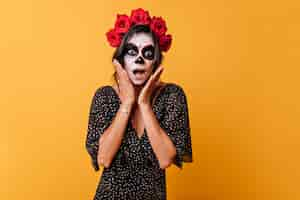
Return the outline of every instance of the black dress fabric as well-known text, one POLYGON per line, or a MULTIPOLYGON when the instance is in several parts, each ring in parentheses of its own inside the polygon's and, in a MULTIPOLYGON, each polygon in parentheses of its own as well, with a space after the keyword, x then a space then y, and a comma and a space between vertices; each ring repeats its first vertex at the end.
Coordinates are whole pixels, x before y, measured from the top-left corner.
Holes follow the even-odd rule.
MULTIPOLYGON (((166 200, 166 182, 165 169, 161 169, 158 162, 147 135, 147 130, 144 131, 142 136, 138 136, 129 119, 121 145, 112 162, 108 168, 104 167, 100 180, 93 200, 166 200)), ((189 117, 187 98, 182 87, 174 83, 166 83, 155 98, 151 97, 152 109, 160 125, 165 131, 175 145, 177 153, 173 163, 181 170, 183 166, 183 162, 193 162, 190 130, 189 117)), ((111 123, 119 108, 121 101, 113 87, 108 84, 97 89, 93 97, 90 109, 88 127, 85 145, 88 153, 91 159, 91 165, 95 171, 99 171, 99 166, 97 162, 97 157, 99 145, 98 140, 111 123)))

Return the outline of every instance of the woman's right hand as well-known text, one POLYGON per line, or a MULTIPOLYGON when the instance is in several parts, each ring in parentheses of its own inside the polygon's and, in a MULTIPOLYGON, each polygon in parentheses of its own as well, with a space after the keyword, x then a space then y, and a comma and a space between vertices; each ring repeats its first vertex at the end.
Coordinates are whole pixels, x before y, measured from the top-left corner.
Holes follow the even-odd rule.
POLYGON ((135 91, 133 85, 130 80, 126 71, 127 70, 124 70, 120 63, 119 64, 118 60, 114 59, 113 61, 113 65, 115 66, 117 74, 118 87, 119 91, 119 96, 121 100, 122 103, 127 104, 134 104, 135 100, 135 91))

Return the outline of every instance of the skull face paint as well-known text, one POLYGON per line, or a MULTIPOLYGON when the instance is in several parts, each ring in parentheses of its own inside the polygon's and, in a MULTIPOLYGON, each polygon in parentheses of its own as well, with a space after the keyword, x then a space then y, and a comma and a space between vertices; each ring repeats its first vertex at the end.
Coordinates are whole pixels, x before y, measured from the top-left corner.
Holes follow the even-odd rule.
POLYGON ((151 36, 149 34, 145 33, 136 33, 129 39, 125 47, 124 51, 124 65, 125 69, 127 72, 130 79, 134 85, 141 85, 145 83, 145 81, 151 76, 154 60, 154 43, 151 36))

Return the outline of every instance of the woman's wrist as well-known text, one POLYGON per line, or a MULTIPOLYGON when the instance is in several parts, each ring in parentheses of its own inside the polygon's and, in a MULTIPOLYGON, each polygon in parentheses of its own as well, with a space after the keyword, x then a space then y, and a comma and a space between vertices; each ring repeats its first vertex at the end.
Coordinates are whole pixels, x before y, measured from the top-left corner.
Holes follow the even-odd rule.
POLYGON ((123 113, 129 114, 131 111, 132 107, 132 103, 121 103, 119 110, 123 113))

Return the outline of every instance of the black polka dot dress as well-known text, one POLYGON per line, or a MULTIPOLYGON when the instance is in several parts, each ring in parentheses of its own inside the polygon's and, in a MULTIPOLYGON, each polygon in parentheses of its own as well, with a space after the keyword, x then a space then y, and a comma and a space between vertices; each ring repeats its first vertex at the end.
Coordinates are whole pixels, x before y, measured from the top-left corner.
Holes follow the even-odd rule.
MULTIPOLYGON (((120 147, 111 164, 108 168, 104 167, 101 177, 94 196, 94 200, 166 200, 166 182, 165 169, 161 169, 158 162, 149 140, 146 128, 142 136, 138 136, 129 119, 120 147)), ((192 162, 192 151, 187 98, 182 87, 174 83, 166 83, 161 89, 155 98, 151 97, 152 109, 160 125, 165 131, 175 145, 177 153, 173 163, 182 170, 183 162, 192 162)), ((87 133, 85 144, 87 151, 91 158, 91 165, 95 171, 99 171, 99 166, 97 162, 97 157, 99 145, 98 141, 104 131, 108 128, 117 112, 121 103, 118 95, 112 86, 106 85, 97 89, 93 97, 90 109, 87 133)))

